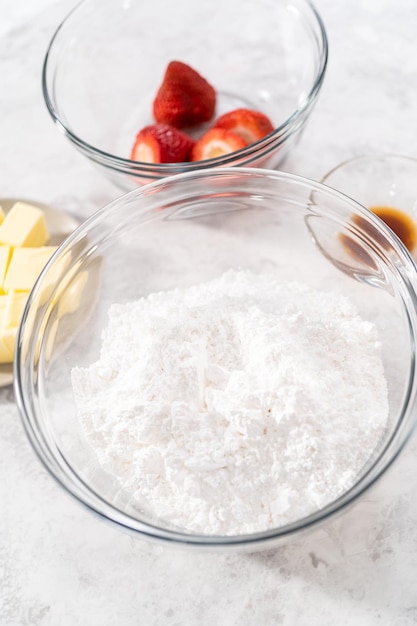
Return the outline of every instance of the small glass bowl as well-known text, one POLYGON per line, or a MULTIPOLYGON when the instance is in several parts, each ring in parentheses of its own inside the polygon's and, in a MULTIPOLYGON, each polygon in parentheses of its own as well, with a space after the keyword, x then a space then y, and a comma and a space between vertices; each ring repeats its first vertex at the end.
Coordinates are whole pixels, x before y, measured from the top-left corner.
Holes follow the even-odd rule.
POLYGON ((220 168, 175 176, 139 188, 119 198, 90 217, 65 240, 42 273, 31 294, 21 323, 15 365, 15 390, 18 406, 30 441, 39 458, 63 489, 100 517, 139 536, 199 548, 252 550, 272 546, 319 524, 351 504, 382 475, 403 448, 417 421, 415 348, 417 337, 417 274, 411 258, 392 232, 370 212, 343 194, 321 184, 289 174, 253 168, 220 168), (274 273, 281 281, 298 281, 314 288, 344 294, 355 304, 361 316, 377 325, 389 395, 389 413, 386 431, 350 489, 323 508, 289 524, 258 533, 235 536, 202 535, 176 528, 136 508, 117 480, 101 468, 96 455, 81 432, 71 381, 71 368, 88 366, 97 359, 110 305, 114 302, 128 302, 158 291, 186 287, 213 279, 232 267, 274 273), (342 242, 354 241, 353 255, 342 242))
POLYGON ((343 162, 334 168, 323 177, 321 182, 346 194, 373 212, 389 226, 405 245, 414 258, 417 258, 417 159, 410 156, 391 153, 373 153, 359 156, 343 162))
POLYGON ((57 126, 78 150, 99 167, 104 174, 124 190, 173 174, 222 166, 249 165, 273 168, 284 160, 298 139, 315 103, 323 82, 327 61, 328 46, 324 25, 309 0, 244 1, 238 0, 214 0, 210 2, 154 0, 146 4, 121 0, 83 0, 60 25, 50 42, 43 68, 43 93, 48 110, 57 126), (172 59, 188 63, 213 85, 217 93, 216 117, 227 111, 241 107, 257 109, 269 116, 276 130, 255 143, 233 153, 199 162, 172 164, 150 164, 130 160, 130 153, 137 133, 144 126, 152 123, 152 104, 167 65, 172 59))

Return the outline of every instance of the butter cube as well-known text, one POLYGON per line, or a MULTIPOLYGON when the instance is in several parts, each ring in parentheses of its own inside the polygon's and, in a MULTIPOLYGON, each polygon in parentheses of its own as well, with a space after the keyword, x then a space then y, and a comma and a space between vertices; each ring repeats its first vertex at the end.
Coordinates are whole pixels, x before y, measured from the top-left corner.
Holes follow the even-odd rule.
POLYGON ((10 350, 7 344, 3 337, 3 322, 7 304, 7 296, 2 295, 0 298, 0 360, 0 364, 9 363, 13 362, 14 350, 10 350))
POLYGON ((0 297, 0 330, 4 323, 5 314, 9 299, 8 295, 6 294, 1 294, 0 297))
POLYGON ((29 293, 13 293, 0 295, 0 363, 10 363, 13 361, 18 330, 24 307, 28 297, 29 293))
MULTIPOLYGON (((11 327, 9 328, 3 328, 1 331, 1 338, 0 336, 1 341, 6 348, 6 352, 11 356, 10 361, 12 361, 14 357, 16 343, 17 337, 18 327, 11 327)), ((0 352, 0 360, 1 358, 1 350, 0 352)))
POLYGON ((0 244, 4 244, 16 247, 29 247, 44 246, 49 237, 46 224, 44 213, 39 209, 23 202, 16 202, 6 216, 0 226, 0 244))
POLYGON ((6 295, 7 301, 4 315, 3 326, 4 328, 17 327, 19 326, 23 313, 29 294, 26 292, 18 292, 12 291, 6 295))
POLYGON ((5 217, 4 211, 3 210, 1 206, 0 207, 0 224, 4 221, 5 217))
POLYGON ((14 291, 30 291, 35 283, 42 270, 56 249, 56 246, 43 246, 38 248, 26 247, 14 249, 5 278, 4 285, 5 292, 14 291))
POLYGON ((15 350, 18 329, 26 302, 29 294, 21 292, 11 292, 10 294, 0 295, 0 363, 8 363, 13 361, 15 350))
POLYGON ((5 277, 7 272, 8 267, 11 255, 12 249, 9 245, 0 245, 0 289, 3 290, 5 277))
POLYGON ((13 362, 14 352, 10 351, 9 347, 3 339, 4 338, 0 337, 0 364, 11 363, 13 362))

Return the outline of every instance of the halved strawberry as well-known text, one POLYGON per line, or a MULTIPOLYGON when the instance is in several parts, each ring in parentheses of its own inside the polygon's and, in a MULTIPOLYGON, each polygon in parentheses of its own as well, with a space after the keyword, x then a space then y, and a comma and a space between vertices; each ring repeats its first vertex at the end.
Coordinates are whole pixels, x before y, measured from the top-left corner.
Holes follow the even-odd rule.
POLYGON ((179 61, 172 61, 168 65, 161 85, 153 102, 153 114, 156 122, 169 124, 177 128, 185 128, 209 121, 213 117, 216 100, 216 93, 214 89, 201 75, 188 65, 179 61))
POLYGON ((165 124, 155 124, 144 127, 137 135, 131 153, 130 158, 135 161, 150 163, 171 163, 188 161, 189 159, 191 150, 194 145, 194 141, 184 133, 175 128, 165 124))
POLYGON ((238 150, 246 146, 247 142, 241 137, 233 132, 219 128, 211 128, 196 142, 191 152, 191 161, 195 161, 204 160, 221 156, 238 150))
POLYGON ((218 118, 213 126, 215 128, 222 128, 233 132, 241 136, 249 144, 253 143, 257 141, 274 130, 274 128, 269 118, 261 112, 254 110, 241 108, 226 113, 218 118))

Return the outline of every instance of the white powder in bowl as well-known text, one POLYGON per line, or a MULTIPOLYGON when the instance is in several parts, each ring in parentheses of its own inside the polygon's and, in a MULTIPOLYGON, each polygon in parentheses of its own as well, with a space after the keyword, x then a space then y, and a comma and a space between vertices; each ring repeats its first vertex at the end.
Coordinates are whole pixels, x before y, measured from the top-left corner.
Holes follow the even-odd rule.
POLYGON ((150 511, 166 523, 193 532, 228 535, 260 531, 296 520, 326 505, 351 486, 378 443, 386 425, 388 413, 387 391, 376 328, 372 323, 361 320, 353 303, 338 294, 316 291, 295 282, 282 284, 272 275, 256 274, 248 271, 230 270, 219 278, 190 288, 152 294, 135 302, 111 305, 108 325, 103 334, 100 359, 88 368, 75 368, 71 375, 82 428, 102 467, 115 476, 139 508, 150 511))

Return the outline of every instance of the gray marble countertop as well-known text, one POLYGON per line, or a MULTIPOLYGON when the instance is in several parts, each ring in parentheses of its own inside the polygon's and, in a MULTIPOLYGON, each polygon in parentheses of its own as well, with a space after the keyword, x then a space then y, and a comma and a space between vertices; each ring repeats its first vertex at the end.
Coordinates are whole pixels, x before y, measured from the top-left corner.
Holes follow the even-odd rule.
MULTIPOLYGON (((408 626, 417 623, 417 439, 416 435, 388 473, 355 507, 318 529, 274 551, 243 555, 202 554, 152 545, 122 533, 91 516, 56 485, 37 460, 23 431, 11 388, 0 390, 0 626, 36 625, 43 626, 259 626, 382 626, 408 626)), ((282 168, 318 180, 338 162, 369 150, 383 149, 417 156, 417 6, 414 0, 352 0, 348 1, 316 0, 329 36, 330 54, 326 79, 315 111, 293 156, 282 168)), ((49 117, 42 99, 40 76, 44 53, 56 26, 75 3, 66 0, 0 0, 0 197, 18 197, 41 201, 85 216, 120 194, 118 190, 105 180, 58 132, 49 117)))

